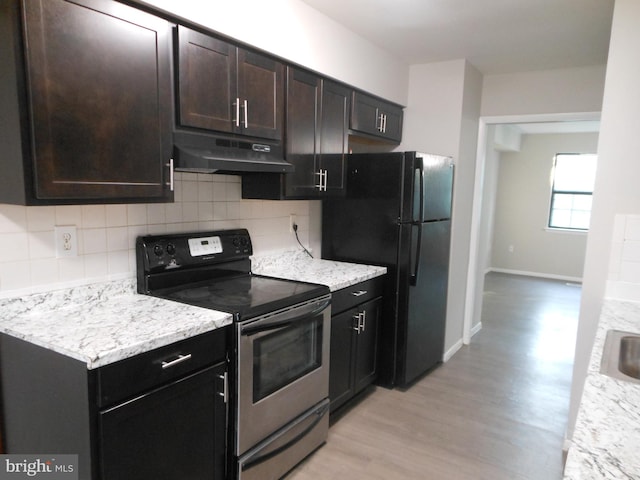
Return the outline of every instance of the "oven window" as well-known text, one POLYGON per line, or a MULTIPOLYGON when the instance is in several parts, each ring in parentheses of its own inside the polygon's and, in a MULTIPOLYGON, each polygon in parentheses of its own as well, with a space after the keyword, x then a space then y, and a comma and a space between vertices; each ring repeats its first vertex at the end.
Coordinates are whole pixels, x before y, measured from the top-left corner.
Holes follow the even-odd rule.
POLYGON ((254 341, 253 348, 253 401, 256 402, 321 366, 322 362, 322 328, 323 316, 320 315, 291 325, 254 341))

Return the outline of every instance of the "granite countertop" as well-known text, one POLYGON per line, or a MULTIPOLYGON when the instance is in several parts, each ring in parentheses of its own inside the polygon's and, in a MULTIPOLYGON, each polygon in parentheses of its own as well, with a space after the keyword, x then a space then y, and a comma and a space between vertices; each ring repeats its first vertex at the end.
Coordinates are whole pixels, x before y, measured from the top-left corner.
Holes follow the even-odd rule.
MULTIPOLYGON (((231 324, 233 318, 227 313, 197 307, 136 293, 135 278, 118 281, 101 283, 12 298, 0 299, 0 332, 7 334, 85 362, 89 370, 231 324)), ((253 273, 328 285, 332 292, 386 273, 387 268, 313 259, 301 251, 286 251, 252 258, 253 273)))
POLYGON ((89 370, 230 324, 233 320, 229 314, 135 293, 135 279, 121 281, 101 283, 38 294, 0 300, 0 331, 7 334, 85 362, 89 370))
POLYGON ((366 265, 328 260, 311 258, 304 251, 296 250, 294 251, 287 251, 261 256, 253 256, 252 261, 252 273, 257 274, 327 285, 332 292, 383 275, 387 272, 387 268, 378 266, 366 265))
POLYGON ((640 385, 612 378, 600 373, 600 366, 603 348, 607 330, 612 329, 633 332, 640 332, 640 303, 627 301, 605 300, 595 340, 571 447, 568 454, 564 475, 565 480, 625 479, 640 478, 640 385))

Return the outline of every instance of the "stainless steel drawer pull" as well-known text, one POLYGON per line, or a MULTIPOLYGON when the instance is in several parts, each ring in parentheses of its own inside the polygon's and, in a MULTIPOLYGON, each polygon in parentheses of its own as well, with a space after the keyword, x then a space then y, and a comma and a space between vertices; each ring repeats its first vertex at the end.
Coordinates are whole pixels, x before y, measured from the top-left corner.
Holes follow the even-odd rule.
POLYGON ((218 395, 223 397, 224 400, 223 400, 225 404, 228 403, 228 379, 227 372, 226 372, 222 375, 218 375, 218 378, 222 380, 223 384, 223 390, 222 392, 218 392, 218 395))
POLYGON ((352 292, 352 294, 353 296, 358 297, 366 294, 369 292, 366 290, 358 290, 360 291, 352 292))
POLYGON ((362 322, 362 313, 359 313, 353 316, 353 320, 355 321, 353 326, 352 329, 357 332, 358 336, 361 332, 362 322))
POLYGON ((190 359, 191 359, 192 355, 190 354, 186 354, 188 355, 179 355, 176 359, 169 361, 163 361, 161 365, 163 369, 171 368, 172 367, 178 364, 186 361, 190 359))

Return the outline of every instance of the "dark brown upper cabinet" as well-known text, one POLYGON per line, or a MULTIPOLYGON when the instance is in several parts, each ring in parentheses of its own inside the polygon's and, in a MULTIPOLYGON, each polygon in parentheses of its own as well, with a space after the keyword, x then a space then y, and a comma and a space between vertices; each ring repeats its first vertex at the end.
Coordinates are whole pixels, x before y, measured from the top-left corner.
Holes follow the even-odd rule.
POLYGON ((105 0, 8 0, 0 5, 0 55, 3 73, 0 77, 0 104, 2 108, 0 142, 3 146, 3 173, 0 177, 0 201, 25 205, 105 202, 167 201, 172 199, 170 162, 171 150, 171 30, 167 21, 117 2, 105 0))
POLYGON ((357 133, 361 133, 383 139, 393 143, 400 143, 402 134, 402 128, 403 112, 402 107, 385 101, 361 92, 354 91, 353 96, 350 123, 350 128, 357 133))
POLYGON ((241 48, 211 36, 193 30, 183 26, 178 26, 178 84, 179 122, 180 126, 279 140, 282 136, 284 93, 284 67, 282 63, 270 57, 241 48))
POLYGON ((294 67, 287 67, 285 148, 287 161, 295 166, 295 172, 279 175, 251 175, 243 177, 243 194, 244 198, 299 199, 310 199, 343 194, 345 185, 345 156, 348 150, 348 133, 351 90, 344 86, 322 78, 316 74, 294 67))

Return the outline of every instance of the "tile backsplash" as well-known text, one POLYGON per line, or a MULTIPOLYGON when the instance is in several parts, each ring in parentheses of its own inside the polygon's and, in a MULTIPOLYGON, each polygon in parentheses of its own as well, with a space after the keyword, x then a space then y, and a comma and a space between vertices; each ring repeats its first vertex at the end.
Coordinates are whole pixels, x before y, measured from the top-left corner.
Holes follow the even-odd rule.
POLYGON ((130 276, 135 275, 135 238, 140 235, 243 227, 249 230, 256 255, 291 248, 297 245, 294 235, 289 231, 289 215, 295 213, 300 241, 309 246, 309 227, 310 201, 277 201, 245 200, 241 198, 240 176, 195 174, 177 172, 175 180, 175 203, 146 204, 85 205, 30 207, 0 204, 0 296, 12 296, 56 288, 130 276), (56 257, 54 226, 77 226, 78 255, 74 257, 56 257))
POLYGON ((606 297, 624 300, 640 301, 640 215, 626 215, 620 214, 615 217, 614 223, 609 270, 606 292, 606 297))

